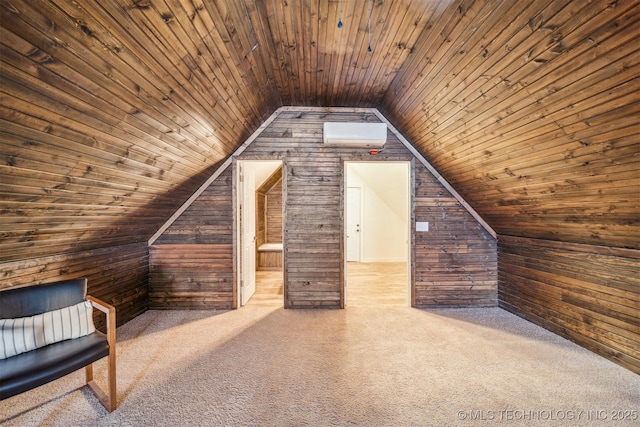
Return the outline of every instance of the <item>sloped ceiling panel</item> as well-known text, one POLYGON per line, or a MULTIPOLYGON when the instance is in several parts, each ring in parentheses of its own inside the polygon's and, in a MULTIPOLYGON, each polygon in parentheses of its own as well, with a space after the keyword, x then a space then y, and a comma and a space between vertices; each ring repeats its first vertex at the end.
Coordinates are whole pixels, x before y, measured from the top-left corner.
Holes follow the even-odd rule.
POLYGON ((543 238, 618 247, 639 247, 638 188, 638 98, 640 5, 636 1, 596 2, 538 0, 529 2, 449 0, 112 0, 97 2, 5 0, 0 5, 0 260, 20 259, 147 240, 206 179, 274 110, 283 105, 376 107, 420 150, 499 234, 543 238))
POLYGON ((382 110, 466 199, 499 234, 622 247, 639 247, 640 129, 638 120, 640 109, 639 7, 637 2, 572 2, 558 1, 508 2, 468 2, 448 11, 418 42, 416 54, 406 61, 385 96, 382 110))
POLYGON ((11 260, 146 240, 197 189, 220 161, 229 155, 281 102, 260 59, 253 56, 251 49, 255 42, 251 26, 241 27, 247 18, 239 2, 206 2, 196 6, 188 2, 136 1, 75 2, 65 0, 48 2, 8 1, 0 5, 1 92, 0 97, 2 230, 0 259, 11 260))

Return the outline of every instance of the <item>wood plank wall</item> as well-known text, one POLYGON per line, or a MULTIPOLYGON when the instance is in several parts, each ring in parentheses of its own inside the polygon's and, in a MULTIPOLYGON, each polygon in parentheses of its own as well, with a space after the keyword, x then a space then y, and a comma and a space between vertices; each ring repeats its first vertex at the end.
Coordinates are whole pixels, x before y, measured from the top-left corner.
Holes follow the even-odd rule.
POLYGON ((414 259, 415 299, 415 307, 442 306, 497 306, 497 246, 495 240, 434 177, 426 168, 417 165, 415 169, 415 213, 416 221, 429 222, 429 233, 415 233, 414 259))
MULTIPOLYGON (((367 150, 348 148, 322 147, 322 129, 324 121, 379 122, 374 114, 355 109, 332 113, 321 109, 284 110, 247 148, 238 158, 245 160, 282 160, 284 181, 284 254, 285 306, 289 308, 320 307, 340 308, 343 303, 342 285, 343 259, 341 255, 343 211, 342 198, 344 161, 412 161, 414 157, 391 132, 384 151, 377 156, 370 156, 367 150)), ((416 281, 415 302, 420 306, 484 306, 497 304, 496 242, 429 173, 422 165, 416 162, 416 219, 432 223, 432 231, 416 238, 414 277, 416 281)), ((150 298, 151 307, 175 308, 194 307, 226 308, 233 304, 229 275, 233 269, 228 260, 234 251, 228 246, 216 254, 219 271, 211 267, 207 273, 213 277, 225 277, 215 285, 196 274, 194 265, 188 258, 190 251, 199 244, 213 244, 228 245, 232 243, 232 191, 231 172, 227 169, 156 242, 151 249, 150 298), (226 292, 226 300, 206 299, 222 289, 226 292), (168 244, 179 245, 172 247, 161 247, 168 244)))
POLYGON ((372 158, 366 150, 322 146, 322 130, 324 121, 351 121, 356 122, 379 121, 373 114, 354 112, 333 113, 307 110, 309 111, 283 111, 240 157, 249 159, 272 158, 282 159, 284 166, 284 230, 283 234, 284 256, 285 307, 293 308, 316 307, 340 308, 343 304, 342 283, 343 265, 341 253, 342 219, 343 162, 350 160, 384 161, 389 160, 409 160, 413 157, 395 138, 387 142, 386 150, 380 155, 372 158))
POLYGON ((501 236, 499 240, 499 305, 507 310, 548 329, 635 372, 640 374, 640 251, 532 239, 501 236))
POLYGON ((390 86, 379 108, 475 209, 499 234, 616 247, 640 248, 639 175, 640 52, 637 47, 640 30, 640 1, 594 2, 555 0, 549 1, 492 2, 488 1, 460 2, 460 9, 450 8, 435 22, 430 34, 424 31, 414 50, 390 86))
POLYGON ((150 248, 149 261, 149 306, 153 309, 179 308, 184 309, 229 309, 234 307, 233 244, 232 171, 229 167, 206 189, 184 213, 162 234, 150 248))
POLYGON ((282 178, 275 185, 270 188, 266 195, 266 210, 265 214, 266 230, 266 234, 265 241, 268 243, 281 243, 282 239, 283 213, 282 215, 283 204, 283 193, 282 178))
MULTIPOLYGON (((256 247, 258 248, 265 243, 277 243, 282 244, 283 210, 283 200, 282 167, 279 167, 256 191, 256 247)), ((282 251, 258 251, 256 254, 256 265, 258 271, 282 271, 282 251)))
MULTIPOLYGON (((4 263, 0 263, 0 289, 16 286, 32 285, 82 277, 88 278, 88 293, 115 306, 118 326, 125 323, 148 309, 148 273, 149 269, 148 248, 145 242, 134 244, 103 248, 67 254, 54 255, 4 263)), ((96 315, 96 327, 104 329, 104 316, 96 315)))
POLYGON ((282 199, 282 167, 279 167, 256 191, 256 246, 258 247, 264 243, 282 243, 282 199))
POLYGON ((256 193, 256 247, 259 247, 266 242, 266 194, 258 191, 256 193))

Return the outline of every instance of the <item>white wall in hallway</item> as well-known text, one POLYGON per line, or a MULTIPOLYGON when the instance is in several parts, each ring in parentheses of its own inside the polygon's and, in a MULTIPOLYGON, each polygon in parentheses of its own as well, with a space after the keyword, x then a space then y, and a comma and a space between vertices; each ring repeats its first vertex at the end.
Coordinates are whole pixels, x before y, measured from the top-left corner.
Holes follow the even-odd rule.
POLYGON ((347 186, 356 186, 362 188, 362 222, 361 226, 362 234, 361 239, 362 243, 361 262, 406 262, 408 257, 407 243, 408 237, 408 182, 409 178, 408 165, 404 163, 378 162, 348 162, 347 167, 347 186))

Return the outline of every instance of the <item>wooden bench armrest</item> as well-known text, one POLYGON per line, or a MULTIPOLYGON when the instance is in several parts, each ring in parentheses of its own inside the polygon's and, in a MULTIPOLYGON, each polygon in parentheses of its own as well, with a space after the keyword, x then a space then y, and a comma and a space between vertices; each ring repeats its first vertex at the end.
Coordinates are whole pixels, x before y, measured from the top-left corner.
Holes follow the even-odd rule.
POLYGON ((115 307, 97 298, 90 295, 87 295, 86 299, 91 302, 92 306, 102 312, 106 314, 107 318, 107 339, 110 347, 115 346, 116 340, 116 311, 115 307))

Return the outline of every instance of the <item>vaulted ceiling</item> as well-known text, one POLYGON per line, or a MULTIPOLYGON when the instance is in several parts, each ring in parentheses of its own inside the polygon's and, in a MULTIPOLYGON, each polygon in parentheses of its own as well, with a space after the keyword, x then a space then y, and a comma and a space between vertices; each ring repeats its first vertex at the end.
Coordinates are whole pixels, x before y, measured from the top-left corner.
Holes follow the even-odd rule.
POLYGON ((640 248, 639 172, 640 4, 634 0, 584 2, 577 0, 181 0, 30 1, 4 0, 0 5, 0 261, 147 240, 214 170, 281 105, 376 107, 418 149, 499 234, 619 247, 640 248))

